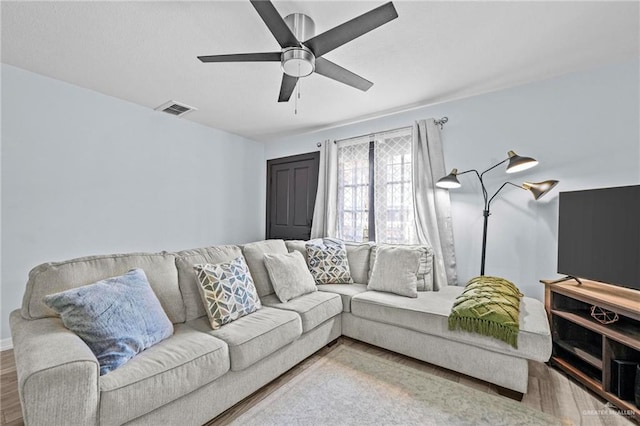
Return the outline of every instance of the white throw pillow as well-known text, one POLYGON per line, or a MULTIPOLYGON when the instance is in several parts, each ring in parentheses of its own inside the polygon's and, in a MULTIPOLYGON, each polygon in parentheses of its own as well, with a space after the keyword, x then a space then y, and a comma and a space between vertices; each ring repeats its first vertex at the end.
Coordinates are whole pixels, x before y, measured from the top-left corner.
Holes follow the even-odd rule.
POLYGON ((305 294, 317 291, 314 279, 307 267, 304 257, 300 252, 296 251, 286 254, 264 254, 264 263, 275 292, 281 302, 286 303, 287 301, 305 294))
POLYGON ((421 252, 420 267, 417 273, 417 290, 418 292, 434 290, 433 283, 433 251, 428 245, 394 245, 382 243, 372 247, 370 258, 370 267, 368 275, 369 279, 371 277, 376 260, 377 254, 379 247, 397 247, 409 250, 415 250, 421 252))
POLYGON ((367 288, 371 290, 381 291, 393 293, 404 296, 416 298, 418 290, 419 274, 427 252, 427 248, 420 246, 414 246, 386 245, 384 244, 376 247, 376 252, 375 261, 369 282, 367 288))
POLYGON ((354 282, 362 284, 368 283, 370 267, 371 250, 374 245, 373 242, 358 243, 356 242, 345 242, 346 253, 351 276, 354 282))

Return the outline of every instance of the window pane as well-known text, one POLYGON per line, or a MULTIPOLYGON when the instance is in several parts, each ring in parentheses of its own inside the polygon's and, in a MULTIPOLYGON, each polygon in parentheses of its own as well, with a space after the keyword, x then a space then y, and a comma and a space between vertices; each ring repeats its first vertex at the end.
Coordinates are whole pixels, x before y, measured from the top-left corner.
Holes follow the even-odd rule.
POLYGON ((411 149, 412 129, 403 129, 398 131, 389 132, 376 135, 374 157, 375 168, 374 185, 376 240, 380 242, 400 244, 416 243, 412 188, 412 166, 411 149))
POLYGON ((368 225, 369 169, 369 143, 368 138, 360 138, 360 140, 350 140, 344 144, 338 142, 338 222, 337 226, 338 238, 348 241, 363 241, 363 236, 368 225))

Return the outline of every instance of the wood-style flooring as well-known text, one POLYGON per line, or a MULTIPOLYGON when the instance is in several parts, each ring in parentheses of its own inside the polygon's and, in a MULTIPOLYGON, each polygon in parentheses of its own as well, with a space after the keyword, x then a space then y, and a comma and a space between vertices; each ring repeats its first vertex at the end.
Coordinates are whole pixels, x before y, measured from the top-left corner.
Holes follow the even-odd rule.
MULTIPOLYGON (((530 362, 529 390, 520 403, 558 417, 567 425, 594 425, 631 426, 636 424, 614 412, 615 410, 606 408, 604 401, 591 393, 561 372, 542 363, 530 362)), ((402 364, 407 365, 497 396, 496 386, 401 355, 341 336, 338 344, 349 345, 353 348, 402 364)), ((22 417, 17 388, 17 378, 13 350, 0 352, 0 425, 13 426, 23 425, 22 417)), ((209 422, 206 426, 216 426, 228 424, 252 406, 289 381, 338 346, 324 348, 264 387, 209 422)))
POLYGON ((13 350, 0 351, 0 425, 23 425, 21 407, 18 394, 17 375, 13 350))

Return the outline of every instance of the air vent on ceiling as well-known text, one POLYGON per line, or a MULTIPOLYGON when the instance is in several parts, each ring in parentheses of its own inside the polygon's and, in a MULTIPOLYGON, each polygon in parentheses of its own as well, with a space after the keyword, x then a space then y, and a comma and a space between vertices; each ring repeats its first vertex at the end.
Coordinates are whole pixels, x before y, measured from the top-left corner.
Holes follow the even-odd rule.
POLYGON ((169 114, 177 116, 181 116, 198 109, 172 100, 163 104, 154 110, 165 112, 169 114))

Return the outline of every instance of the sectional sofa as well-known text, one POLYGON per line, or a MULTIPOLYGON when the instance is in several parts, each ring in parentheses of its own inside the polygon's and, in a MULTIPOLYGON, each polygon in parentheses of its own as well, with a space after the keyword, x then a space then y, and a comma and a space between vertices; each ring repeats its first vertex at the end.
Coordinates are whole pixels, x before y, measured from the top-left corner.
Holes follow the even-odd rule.
POLYGON ((173 252, 94 256, 40 265, 30 272, 22 308, 13 312, 10 318, 24 421, 28 425, 111 425, 204 424, 342 335, 356 339, 475 377, 519 393, 527 392, 528 360, 546 362, 551 354, 551 339, 544 307, 539 301, 525 296, 521 301, 518 349, 498 340, 465 332, 448 330, 447 319, 455 298, 463 291, 463 287, 447 287, 436 292, 421 292, 416 299, 366 289, 371 267, 371 244, 347 244, 347 255, 354 284, 318 285, 318 290, 281 304, 276 296, 263 262, 264 253, 286 253, 299 249, 304 255, 304 241, 265 240, 240 246, 228 245, 173 252), (42 302, 43 296, 122 274, 133 268, 142 268, 174 328, 174 335, 139 354, 118 369, 100 377, 97 359, 83 341, 65 327, 55 313, 42 302), (246 259, 263 307, 257 311, 213 331, 209 325, 193 270, 193 264, 227 262, 241 255, 246 259))

